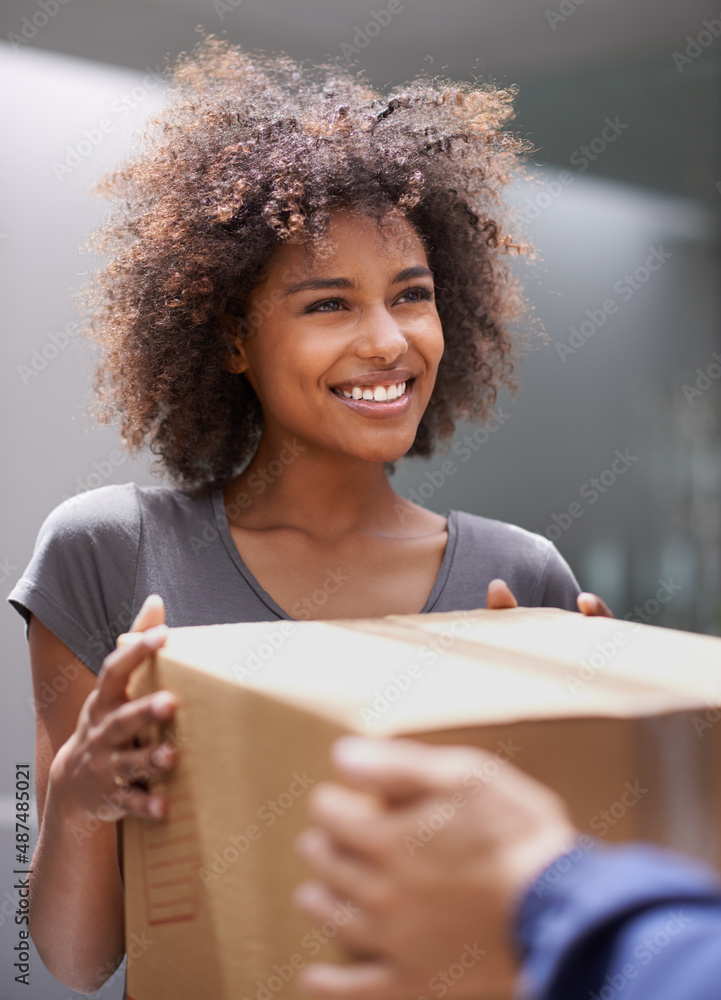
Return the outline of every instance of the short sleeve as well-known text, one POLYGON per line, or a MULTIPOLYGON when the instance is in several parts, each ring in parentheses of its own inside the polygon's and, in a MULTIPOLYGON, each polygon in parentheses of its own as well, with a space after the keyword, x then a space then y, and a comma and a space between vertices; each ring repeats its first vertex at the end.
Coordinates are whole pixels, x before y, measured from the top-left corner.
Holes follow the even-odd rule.
POLYGON ((551 541, 545 540, 547 545, 547 551, 530 606, 553 607, 573 611, 578 611, 576 600, 577 596, 581 593, 581 589, 570 566, 551 541))
POLYGON ((140 510, 134 483, 102 487, 66 500, 54 509, 41 526, 30 563, 7 598, 29 625, 31 612, 94 672, 98 674, 104 658, 115 648, 116 637, 130 627, 141 530, 140 510))

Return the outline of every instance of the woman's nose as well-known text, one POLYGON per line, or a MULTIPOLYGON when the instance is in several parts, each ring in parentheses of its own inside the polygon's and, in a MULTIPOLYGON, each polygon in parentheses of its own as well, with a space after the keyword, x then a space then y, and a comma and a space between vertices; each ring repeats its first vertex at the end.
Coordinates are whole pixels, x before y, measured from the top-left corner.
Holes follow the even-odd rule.
POLYGON ((356 351, 361 357, 382 357, 386 362, 394 359, 406 352, 408 348, 408 340, 402 328, 394 317, 390 315, 386 308, 370 310, 367 315, 363 317, 357 338, 356 351))

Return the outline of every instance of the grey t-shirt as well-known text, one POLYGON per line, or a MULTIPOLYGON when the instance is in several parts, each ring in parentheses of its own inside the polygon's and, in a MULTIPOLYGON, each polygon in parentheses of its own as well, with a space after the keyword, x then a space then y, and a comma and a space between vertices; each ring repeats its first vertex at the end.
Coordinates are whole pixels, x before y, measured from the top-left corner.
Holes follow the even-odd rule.
MULTIPOLYGON (((322 617, 323 589, 287 610, 280 608, 246 567, 230 535, 221 489, 201 498, 169 487, 143 487, 132 483, 102 487, 66 500, 51 512, 39 531, 33 557, 8 599, 27 621, 32 612, 96 674, 119 634, 127 631, 148 594, 158 592, 164 599, 168 625, 180 626, 322 617)), ((575 611, 580 588, 570 568, 549 540, 513 525, 458 511, 448 512, 448 542, 438 575, 422 613, 485 608, 487 586, 493 578, 504 578, 521 606, 551 606, 575 611)), ((332 578, 336 568, 330 567, 328 591, 335 585, 332 578)))

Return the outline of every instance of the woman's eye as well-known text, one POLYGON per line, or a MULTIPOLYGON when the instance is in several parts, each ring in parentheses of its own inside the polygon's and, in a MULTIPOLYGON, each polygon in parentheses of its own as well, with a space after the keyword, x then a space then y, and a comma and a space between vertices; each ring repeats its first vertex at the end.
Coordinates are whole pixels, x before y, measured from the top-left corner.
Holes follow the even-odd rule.
POLYGON ((314 303, 305 310, 307 312, 333 312, 337 311, 342 307, 342 303, 340 299, 328 299, 320 302, 314 303))
MULTIPOLYGON (((342 310, 346 305, 345 300, 338 298, 332 298, 313 303, 304 310, 307 313, 330 313, 342 310)), ((407 301, 411 303, 432 300, 433 294, 430 289, 422 286, 417 286, 406 290, 400 295, 396 302, 402 303, 407 301)))
POLYGON ((432 292, 426 287, 422 286, 418 286, 406 290, 401 296, 399 300, 407 299, 412 302, 427 301, 432 298, 432 292))

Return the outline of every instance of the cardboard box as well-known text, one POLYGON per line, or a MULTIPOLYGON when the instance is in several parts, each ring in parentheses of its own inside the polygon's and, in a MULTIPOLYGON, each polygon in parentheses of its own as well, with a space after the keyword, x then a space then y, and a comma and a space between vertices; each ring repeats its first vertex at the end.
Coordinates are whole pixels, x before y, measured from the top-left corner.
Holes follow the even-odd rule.
POLYGON ((298 969, 313 960, 343 960, 333 938, 348 915, 341 910, 318 933, 292 908, 291 891, 309 875, 292 850, 293 839, 307 825, 306 792, 317 781, 332 777, 327 752, 336 736, 350 731, 384 737, 410 735, 429 742, 474 744, 493 752, 498 769, 508 759, 563 794, 580 829, 608 841, 648 838, 716 863, 721 853, 721 711, 721 639, 548 609, 514 609, 321 622, 286 621, 171 629, 166 646, 134 672, 131 695, 167 687, 178 695, 179 707, 169 734, 182 748, 178 769, 159 787, 169 800, 169 815, 161 822, 125 820, 124 841, 129 1000, 274 1000, 300 1000, 294 981, 298 969))

